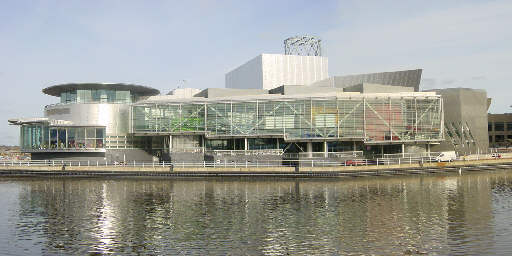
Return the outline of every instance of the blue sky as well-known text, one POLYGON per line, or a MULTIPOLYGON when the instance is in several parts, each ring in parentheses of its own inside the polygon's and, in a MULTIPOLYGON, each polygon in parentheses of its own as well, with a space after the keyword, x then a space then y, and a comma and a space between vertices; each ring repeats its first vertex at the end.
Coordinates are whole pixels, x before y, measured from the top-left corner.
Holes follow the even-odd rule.
POLYGON ((306 34, 321 37, 325 56, 329 57, 329 74, 336 75, 423 68, 422 88, 468 87, 486 89, 493 102, 490 112, 497 113, 510 112, 512 51, 512 1, 396 1, 128 1, 42 1, 2 0, 0 5, 0 84, 3 92, 0 96, 0 120, 5 120, 0 127, 0 144, 18 144, 18 128, 7 125, 7 118, 43 116, 43 105, 56 103, 59 99, 41 94, 41 89, 52 84, 71 82, 120 82, 141 84, 157 88, 165 93, 179 84, 183 80, 187 80, 187 86, 199 88, 224 86, 224 74, 260 53, 283 53, 283 39, 290 36, 306 34))

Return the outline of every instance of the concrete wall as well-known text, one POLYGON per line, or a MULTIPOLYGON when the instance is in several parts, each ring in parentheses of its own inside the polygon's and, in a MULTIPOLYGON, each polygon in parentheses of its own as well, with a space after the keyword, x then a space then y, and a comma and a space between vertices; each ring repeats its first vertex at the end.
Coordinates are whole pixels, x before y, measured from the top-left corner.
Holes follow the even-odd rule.
POLYGON ((456 143, 455 147, 445 130, 445 136, 446 140, 439 145, 435 145, 431 147, 431 151, 443 151, 454 150, 461 154, 466 154, 478 152, 487 152, 489 145, 488 137, 487 96, 486 91, 466 88, 449 88, 447 89, 432 90, 443 97, 444 111, 444 118, 445 124, 454 130, 453 125, 454 123, 462 138, 458 138, 454 133, 456 143), (475 144, 471 143, 468 145, 466 142, 471 140, 466 128, 468 127, 475 140, 475 144))
POLYGON ((315 56, 306 56, 275 54, 262 54, 230 72, 226 74, 226 88, 255 89, 272 89, 279 86, 292 84, 305 85, 328 78, 328 61, 327 57, 315 56))
POLYGON ((106 153, 93 152, 79 153, 59 153, 49 152, 47 153, 31 153, 31 160, 49 160, 47 159, 56 160, 74 160, 89 161, 87 160, 94 161, 100 161, 104 162, 105 161, 106 153))
POLYGON ((126 159, 126 162, 136 161, 140 162, 141 161, 153 161, 153 155, 141 149, 109 149, 106 153, 106 160, 110 162, 122 162, 126 159))
POLYGON ((415 154, 427 152, 427 147, 426 145, 418 144, 405 144, 404 147, 404 153, 411 153, 415 154))
POLYGON ((205 158, 203 153, 199 153, 181 152, 172 152, 170 155, 170 159, 172 162, 179 163, 196 163, 205 161, 205 158))
POLYGON ((388 72, 374 73, 353 75, 341 76, 334 76, 324 80, 313 83, 312 86, 329 87, 335 87, 342 88, 351 86, 363 83, 370 83, 387 85, 398 86, 410 87, 414 88, 414 91, 419 91, 419 86, 421 78, 422 69, 417 69, 415 70, 411 70, 388 72))

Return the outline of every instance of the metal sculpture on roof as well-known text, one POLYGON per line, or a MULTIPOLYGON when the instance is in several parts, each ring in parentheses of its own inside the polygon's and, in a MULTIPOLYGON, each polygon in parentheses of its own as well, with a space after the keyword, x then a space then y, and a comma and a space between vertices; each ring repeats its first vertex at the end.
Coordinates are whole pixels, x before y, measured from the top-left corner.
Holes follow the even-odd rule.
POLYGON ((321 40, 315 37, 305 35, 307 36, 296 36, 288 38, 284 40, 285 55, 291 55, 312 56, 321 56, 321 43, 320 45, 321 40))

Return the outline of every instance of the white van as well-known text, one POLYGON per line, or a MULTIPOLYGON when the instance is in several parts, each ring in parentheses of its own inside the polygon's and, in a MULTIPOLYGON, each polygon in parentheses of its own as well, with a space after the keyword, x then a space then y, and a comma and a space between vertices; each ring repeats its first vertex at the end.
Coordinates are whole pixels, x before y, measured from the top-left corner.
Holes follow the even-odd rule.
POLYGON ((456 160, 457 157, 455 151, 446 151, 444 152, 440 152, 439 156, 436 157, 435 160, 441 162, 451 162, 455 160, 456 160))

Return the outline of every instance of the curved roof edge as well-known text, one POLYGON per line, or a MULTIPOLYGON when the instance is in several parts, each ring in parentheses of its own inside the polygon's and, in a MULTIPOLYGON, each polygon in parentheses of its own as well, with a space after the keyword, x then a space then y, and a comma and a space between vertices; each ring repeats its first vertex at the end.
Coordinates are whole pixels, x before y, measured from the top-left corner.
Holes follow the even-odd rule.
POLYGON ((135 94, 142 96, 152 96, 159 95, 160 91, 157 89, 145 86, 132 84, 118 83, 68 83, 64 84, 59 84, 44 88, 42 92, 48 95, 60 97, 61 93, 80 89, 108 89, 123 90, 127 90, 135 94))
POLYGON ((48 122, 48 118, 40 117, 42 118, 16 118, 8 119, 9 124, 14 125, 30 124, 39 123, 46 123, 48 122))

